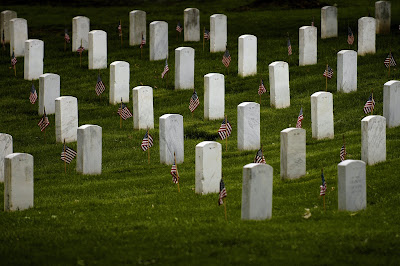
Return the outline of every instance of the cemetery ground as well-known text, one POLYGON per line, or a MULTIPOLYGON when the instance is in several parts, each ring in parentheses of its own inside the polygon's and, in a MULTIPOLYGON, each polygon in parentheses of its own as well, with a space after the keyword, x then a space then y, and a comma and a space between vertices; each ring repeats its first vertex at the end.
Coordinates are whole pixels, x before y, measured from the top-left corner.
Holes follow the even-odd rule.
MULTIPOLYGON (((400 259, 400 204, 400 127, 387 129, 387 158, 385 162, 367 167, 367 210, 355 212, 338 211, 337 166, 344 133, 348 159, 361 159, 361 120, 364 116, 363 107, 373 88, 376 105, 374 114, 383 115, 383 84, 392 79, 400 79, 399 67, 392 68, 390 79, 383 62, 391 48, 396 60, 400 60, 399 3, 392 1, 392 35, 376 35, 376 54, 358 57, 358 92, 337 93, 336 80, 337 52, 347 48, 347 24, 354 31, 356 41, 350 49, 357 49, 357 19, 375 10, 371 1, 325 1, 329 5, 338 4, 339 37, 320 40, 320 8, 301 10, 240 10, 246 1, 226 1, 160 4, 148 3, 136 6, 93 7, 77 8, 20 5, 16 6, 1 6, 1 10, 10 9, 18 12, 18 16, 27 19, 30 39, 42 39, 45 47, 44 73, 58 73, 61 77, 61 94, 78 97, 79 125, 94 124, 103 127, 103 163, 101 175, 82 175, 75 172, 76 160, 67 166, 67 174, 59 157, 64 145, 55 142, 55 115, 49 115, 50 123, 45 137, 37 125, 40 118, 37 104, 31 105, 28 98, 32 82, 23 79, 23 58, 18 58, 16 78, 10 66, 9 48, 0 52, 0 132, 13 135, 14 152, 22 152, 34 155, 34 208, 24 211, 0 212, 0 261, 2 265, 21 264, 208 264, 396 264, 400 259), (132 118, 124 121, 121 129, 116 105, 109 105, 109 68, 100 71, 106 90, 101 99, 94 92, 99 70, 88 70, 88 53, 84 52, 80 68, 78 54, 71 51, 70 43, 64 53, 64 27, 71 33, 71 19, 79 14, 90 18, 91 29, 101 29, 107 32, 108 64, 120 59, 130 63, 130 89, 142 84, 153 87, 155 128, 149 132, 154 138, 154 145, 151 149, 151 164, 147 164, 147 153, 139 148, 146 130, 133 130, 132 118), (237 105, 246 101, 259 102, 258 89, 262 77, 268 93, 261 96, 261 140, 266 160, 274 169, 272 219, 263 221, 241 221, 242 167, 253 161, 256 151, 237 151, 237 105), (232 59, 228 74, 221 62, 223 53, 209 54, 209 41, 203 53, 203 41, 183 43, 183 33, 177 41, 175 27, 178 20, 183 24, 183 9, 194 6, 200 10, 201 32, 205 26, 209 31, 209 15, 222 13, 228 16, 228 46, 232 59), (160 76, 164 66, 164 60, 150 62, 148 43, 144 47, 142 60, 139 47, 128 46, 129 11, 136 9, 147 11, 147 24, 156 20, 167 20, 169 32, 169 72, 167 83, 160 76), (195 145, 205 140, 216 140, 223 144, 222 169, 227 192, 227 222, 224 216, 224 208, 218 205, 218 194, 195 195, 195 145), (181 192, 171 180, 170 166, 159 163, 158 117, 169 112, 184 115, 185 156, 184 163, 178 165, 181 192), (288 127, 294 127, 301 107, 304 112, 303 126, 307 135, 307 175, 299 179, 290 181, 280 179, 280 131, 288 127), (209 73, 225 73, 225 110, 233 129, 225 152, 225 142, 218 139, 217 131, 222 121, 203 121, 203 76, 209 73), (333 92, 335 137, 331 140, 312 140, 310 97, 314 92, 325 90, 325 79, 322 75, 327 63, 335 70, 334 78, 328 81, 328 91, 333 92), (274 109, 269 105, 268 65, 276 60, 287 61, 287 31, 293 47, 293 55, 289 58, 291 106, 284 109, 274 109), (195 47, 195 88, 200 98, 200 105, 192 116, 188 108, 192 90, 174 90, 174 49, 181 46, 195 47), (238 37, 243 34, 252 34, 258 37, 258 75, 241 79, 237 74, 238 37), (318 30, 318 65, 298 67, 298 28, 311 23, 313 16, 318 30), (319 193, 321 167, 323 168, 328 187, 325 212, 319 193), (120 43, 117 30, 118 20, 122 20, 123 48, 120 43), (303 218, 308 208, 312 216, 303 218)), ((4 198, 4 184, 0 184, 0 198, 4 198)), ((67 145, 76 150, 76 142, 67 145)), ((4 209, 4 202, 0 199, 0 209, 4 209)), ((127 107, 132 111, 132 99, 127 107)), ((37 90, 39 85, 36 79, 34 85, 37 90)))

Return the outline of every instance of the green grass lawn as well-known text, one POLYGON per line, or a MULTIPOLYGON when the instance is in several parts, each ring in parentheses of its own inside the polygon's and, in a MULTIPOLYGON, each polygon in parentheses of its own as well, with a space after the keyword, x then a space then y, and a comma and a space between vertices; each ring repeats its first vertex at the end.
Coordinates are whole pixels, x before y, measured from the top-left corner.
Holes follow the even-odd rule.
MULTIPOLYGON (((74 160, 64 173, 64 163, 59 159, 63 145, 55 142, 55 115, 48 116, 51 124, 46 131, 46 144, 38 126, 38 106, 29 104, 30 81, 23 80, 23 58, 18 58, 16 79, 10 66, 9 50, 0 52, 0 132, 12 134, 15 151, 34 155, 34 208, 16 212, 0 212, 0 265, 35 264, 39 265, 70 264, 86 265, 97 264, 197 264, 263 264, 397 264, 400 259, 399 203, 400 127, 387 129, 387 161, 373 166, 367 166, 367 209, 354 213, 338 211, 337 188, 337 163, 344 133, 349 159, 361 159, 361 120, 364 116, 363 107, 373 88, 376 105, 374 114, 383 115, 383 83, 391 79, 400 79, 399 68, 392 68, 390 79, 383 62, 390 49, 398 61, 400 39, 399 24, 400 3, 392 1, 392 35, 376 36, 376 54, 358 57, 358 90, 348 94, 338 93, 336 87, 337 70, 336 65, 337 51, 350 48, 347 43, 347 24, 353 29, 356 41, 351 50, 357 47, 357 18, 375 13, 373 1, 324 1, 330 4, 338 3, 339 38, 320 40, 320 9, 298 10, 240 9, 248 1, 226 1, 145 3, 139 5, 104 7, 56 7, 32 5, 0 6, 0 10, 12 9, 28 21, 29 38, 43 40, 45 44, 44 73, 58 73, 61 77, 61 94, 78 97, 79 125, 96 124, 103 128, 103 158, 102 174, 96 176, 76 174, 74 160), (205 140, 219 141, 217 131, 222 121, 203 121, 203 76, 208 73, 223 73, 222 53, 210 54, 208 42, 203 53, 202 42, 185 43, 176 39, 175 25, 179 19, 183 25, 183 10, 187 7, 198 7, 201 14, 201 27, 209 28, 209 15, 222 12, 228 16, 228 45, 232 58, 229 75, 225 76, 225 109, 233 128, 227 152, 223 151, 223 174, 228 195, 226 199, 228 222, 224 217, 224 208, 218 205, 218 194, 195 195, 195 145, 205 140), (104 29, 108 35, 108 64, 119 59, 130 63, 130 88, 143 84, 153 87, 155 127, 151 132, 155 142, 151 152, 151 164, 147 165, 147 154, 139 148, 146 130, 133 130, 132 119, 123 122, 123 129, 119 128, 118 106, 109 105, 109 68, 99 71, 107 89, 100 101, 94 92, 98 70, 88 70, 87 51, 83 55, 83 66, 79 68, 79 55, 70 51, 64 52, 64 27, 72 33, 72 17, 83 14, 91 19, 91 29, 104 29), (272 219, 264 221, 241 221, 242 167, 253 161, 256 151, 237 151, 237 105, 245 101, 259 101, 257 91, 261 77, 269 93, 263 95, 261 107, 261 138, 267 163, 274 168, 272 219), (129 11, 139 9, 147 11, 147 22, 162 20, 169 22, 169 73, 168 88, 160 76, 164 66, 164 61, 149 62, 149 45, 144 48, 142 60, 139 47, 128 47, 129 11), (178 113, 184 116, 185 162, 179 166, 181 193, 171 181, 170 166, 159 163, 158 118, 165 113, 178 113), (297 180, 280 180, 280 130, 294 126, 301 106, 304 112, 303 126, 307 133, 307 175, 297 180), (333 92, 334 104, 335 138, 331 140, 312 140, 310 97, 315 92, 325 90, 325 80, 322 75, 327 62, 335 70, 334 78, 328 81, 328 91, 333 92), (192 119, 188 106, 192 91, 173 91, 174 49, 181 46, 195 47, 195 86, 201 102, 192 119), (277 110, 270 107, 268 65, 277 60, 287 61, 287 32, 291 39, 294 54, 290 59, 290 82, 291 104, 289 108, 277 110), (254 34, 258 39, 258 75, 241 79, 237 74, 238 37, 243 34, 254 34), (298 67, 298 28, 311 23, 313 15, 318 29, 318 65, 298 67), (325 212, 319 195, 320 170, 323 166, 328 187, 325 212), (121 18, 124 42, 122 49, 116 28, 121 18), (307 207, 313 215, 308 219, 302 218, 307 207)), ((4 184, 0 184, 0 198, 4 197, 4 184)), ((0 209, 4 209, 4 202, 0 199, 0 209)), ((76 142, 69 147, 76 149, 76 142)), ((38 90, 38 81, 33 82, 38 90)))

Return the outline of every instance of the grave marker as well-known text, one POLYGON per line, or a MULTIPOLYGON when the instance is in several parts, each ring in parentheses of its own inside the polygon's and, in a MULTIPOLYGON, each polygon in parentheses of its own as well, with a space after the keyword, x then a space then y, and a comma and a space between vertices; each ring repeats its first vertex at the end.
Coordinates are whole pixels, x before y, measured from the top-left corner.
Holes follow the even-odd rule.
POLYGON ((270 64, 269 67, 270 92, 270 104, 276 108, 285 108, 290 106, 290 99, 289 76, 289 67, 288 63, 281 61, 277 61, 270 64))
POLYGON ((88 175, 92 175, 101 174, 102 170, 102 128, 97 125, 87 125, 89 124, 80 126, 77 130, 77 155, 76 172, 88 175))
POLYGON ((376 23, 374 18, 370 17, 363 17, 358 20, 358 55, 375 54, 376 48, 375 49, 376 31, 376 23))
POLYGON ((186 8, 184 11, 184 41, 200 41, 200 11, 196 8, 186 8))
POLYGON ((220 119, 224 118, 225 106, 225 88, 224 75, 217 73, 209 73, 204 76, 204 118, 211 120, 220 119))
POLYGON ((317 92, 311 95, 311 110, 312 132, 312 137, 318 139, 322 139, 326 138, 333 139, 334 137, 334 132, 333 109, 333 98, 332 93, 326 92, 320 91, 322 92, 317 92))
POLYGON ((304 26, 299 28, 299 65, 301 66, 317 64, 317 28, 313 26, 304 26))
POLYGON ((222 177, 222 146, 220 143, 213 141, 204 141, 196 145, 195 152, 195 192, 200 194, 217 193, 219 192, 220 185, 220 181, 222 177))
POLYGON ((60 97, 60 75, 51 73, 47 73, 39 76, 39 107, 38 114, 43 116, 45 107, 46 111, 46 115, 55 113, 55 99, 60 97))
POLYGON ((361 160, 370 165, 375 164, 379 162, 386 161, 386 121, 385 117, 377 115, 370 115, 361 120, 361 160))
POLYGON ((123 102, 129 102, 129 93, 130 71, 130 66, 128 62, 122 61, 116 61, 110 64, 110 85, 109 104, 118 104, 122 101, 123 102))
POLYGON ((22 18, 14 18, 9 21, 10 37, 10 55, 11 57, 14 51, 15 58, 16 57, 23 57, 25 53, 25 41, 28 40, 28 31, 27 20, 22 18))
POLYGON ((183 116, 176 114, 163 114, 159 119, 159 131, 160 159, 160 163, 163 163, 171 165, 174 163, 174 152, 176 155, 176 163, 183 163, 184 159, 184 137, 183 116))
POLYGON ((91 69, 103 69, 107 68, 107 34, 105 31, 99 30, 93 30, 88 33, 89 39, 89 49, 88 56, 89 64, 88 68, 91 69))
POLYGON ((77 141, 78 117, 78 105, 76 97, 68 96, 63 96, 55 99, 55 122, 56 142, 60 143, 67 142, 65 143, 77 141))
POLYGON ((138 86, 132 89, 133 110, 134 129, 154 129, 154 122, 153 99, 153 88, 149 86, 138 86))
POLYGON ((253 102, 243 102, 237 106, 237 123, 238 123, 237 127, 238 131, 237 132, 238 150, 255 150, 260 148, 260 104, 253 102))
POLYGON ((4 161, 6 156, 12 153, 13 153, 13 140, 11 135, 3 133, 0 133, 0 182, 4 182, 4 161))
POLYGON ((238 72, 239 76, 243 77, 255 75, 257 74, 257 37, 253 35, 243 35, 239 37, 239 43, 238 68, 238 72))
POLYGON ((86 50, 90 49, 89 48, 89 43, 88 36, 90 29, 90 19, 84 16, 77 16, 72 19, 72 52, 76 52, 81 45, 86 50))
POLYGON ((394 127, 396 127, 400 125, 400 81, 394 80, 390 80, 392 81, 389 81, 384 84, 383 95, 383 115, 386 119, 386 123, 389 128, 394 127))
POLYGON ((367 203, 366 198, 366 165, 363 161, 359 160, 346 160, 338 164, 338 209, 340 210, 351 211, 355 212, 366 208, 367 203))
POLYGON ((342 50, 337 53, 337 91, 348 93, 353 91, 357 91, 357 52, 352 50, 342 50))
POLYGON ((301 128, 288 128, 281 131, 280 136, 281 140, 280 153, 280 175, 282 179, 297 179, 306 174, 306 131, 301 128))
POLYGON ((195 49, 188 47, 180 47, 175 49, 175 89, 194 89, 194 65, 195 49))
POLYGON ((140 45, 142 40, 142 33, 143 35, 144 40, 147 40, 146 35, 146 12, 141 10, 134 10, 130 12, 129 17, 130 24, 129 31, 129 45, 133 46, 138 45, 140 45))
POLYGON ((154 21, 150 23, 150 47, 149 52, 150 50, 150 61, 153 61, 160 60, 168 58, 168 23, 164 21, 154 21))
POLYGON ((210 51, 211 53, 218 52, 223 52, 226 50, 227 40, 227 16, 223 14, 215 14, 211 16, 210 17, 210 51))
POLYGON ((326 6, 322 8, 321 9, 321 39, 324 39, 338 36, 338 24, 337 15, 338 9, 334 6, 326 6))
POLYGON ((10 20, 16 18, 17 18, 17 13, 14 11, 9 10, 5 10, 0 13, 0 34, 2 34, 4 29, 4 37, 5 43, 9 43, 10 41, 10 20))
POLYGON ((376 34, 386 34, 390 33, 391 17, 391 2, 387 1, 379 1, 375 2, 375 10, 376 30, 376 34))
POLYGON ((43 74, 43 69, 44 47, 44 42, 40 40, 31 39, 26 41, 25 40, 25 45, 24 68, 24 79, 27 80, 34 80, 39 79, 39 76, 43 74))

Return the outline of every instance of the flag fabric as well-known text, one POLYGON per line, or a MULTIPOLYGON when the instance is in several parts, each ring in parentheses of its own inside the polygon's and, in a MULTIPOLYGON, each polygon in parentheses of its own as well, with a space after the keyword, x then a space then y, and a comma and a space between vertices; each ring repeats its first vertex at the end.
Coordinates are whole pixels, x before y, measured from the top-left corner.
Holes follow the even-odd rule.
POLYGON ((118 29, 118 33, 120 38, 122 35, 122 30, 121 21, 120 21, 118 27, 117 26, 118 29))
POLYGON ((261 148, 260 148, 257 153, 255 157, 253 162, 256 163, 266 164, 266 162, 261 148))
POLYGON ((64 148, 61 153, 61 160, 69 164, 74 159, 77 154, 77 152, 67 146, 65 146, 65 150, 64 152, 64 148))
POLYGON ((347 41, 349 45, 352 45, 354 41, 354 36, 352 31, 350 27, 348 27, 348 36, 347 41))
POLYGON ((84 50, 85 50, 83 46, 81 45, 77 50, 77 52, 81 55, 84 50))
POLYGON ((373 98, 372 93, 369 98, 365 104, 363 109, 365 114, 367 114, 373 111, 375 104, 375 102, 373 98))
POLYGON ((177 169, 176 162, 174 159, 174 164, 172 165, 170 173, 171 173, 172 177, 172 181, 176 184, 180 183, 179 182, 179 177, 180 179, 177 169))
POLYGON ((142 35, 140 47, 141 48, 146 44, 146 40, 144 38, 143 33, 142 35))
POLYGON ((227 196, 227 192, 222 178, 221 177, 220 185, 220 189, 218 203, 219 205, 223 205, 224 204, 223 199, 224 198, 227 196))
POLYGON ((345 145, 344 143, 340 150, 340 160, 343 161, 344 161, 347 154, 346 152, 345 145))
POLYGON ((209 40, 210 38, 210 32, 206 29, 205 29, 203 37, 205 38, 203 39, 209 40))
POLYGON ((102 94, 105 90, 105 86, 101 79, 100 74, 98 76, 97 82, 95 87, 95 91, 98 96, 102 94))
POLYGON ((292 55, 292 48, 291 43, 289 37, 287 43, 288 51, 288 55, 292 55))
POLYGON ((263 81, 261 78, 261 82, 259 86, 258 93, 259 95, 263 95, 261 94, 266 93, 266 89, 264 85, 263 81))
POLYGON ((164 77, 169 71, 169 69, 167 60, 166 58, 165 65, 165 66, 163 71, 161 75, 161 78, 165 78, 164 77))
POLYGON ((197 91, 194 91, 190 99, 189 108, 192 113, 193 113, 196 108, 198 107, 199 103, 199 98, 196 92, 197 91))
POLYGON ((31 104, 34 104, 36 102, 37 98, 37 93, 35 89, 34 85, 32 82, 32 87, 31 87, 29 99, 31 104))
POLYGON ((297 128, 302 128, 302 121, 304 117, 303 118, 303 113, 302 106, 297 120, 296 127, 297 128))
POLYGON ((180 33, 181 33, 183 29, 180 23, 181 22, 178 22, 176 27, 176 31, 180 33))
POLYGON ((221 139, 223 140, 231 135, 232 129, 231 125, 230 125, 229 121, 225 121, 225 119, 224 119, 218 131, 218 133, 221 139))
POLYGON ((328 65, 323 74, 323 76, 324 76, 330 79, 332 78, 333 74, 334 73, 332 68, 328 65))
POLYGON ((46 127, 50 124, 47 116, 46 115, 45 110, 43 116, 41 119, 38 124, 39 127, 41 131, 44 131, 46 127))
POLYGON ((70 43, 70 35, 69 37, 68 32, 66 28, 65 31, 64 38, 65 42, 70 43))
POLYGON ((389 68, 389 66, 396 66, 396 63, 393 56, 391 52, 390 52, 386 59, 384 61, 384 66, 385 64, 386 68, 389 68))
POLYGON ((11 60, 11 65, 14 69, 15 67, 15 66, 17 62, 17 58, 15 56, 14 52, 13 52, 11 60))
POLYGON ((150 136, 148 129, 147 131, 143 138, 141 145, 142 150, 145 151, 151 147, 153 146, 153 139, 151 135, 150 136))
POLYGON ((327 185, 325 180, 324 175, 325 174, 321 173, 322 185, 320 187, 320 196, 325 196, 325 194, 327 189, 327 185))
POLYGON ((224 67, 229 67, 229 65, 231 61, 231 57, 228 50, 226 50, 223 56, 222 63, 226 66, 224 67))
POLYGON ((125 120, 133 116, 129 109, 128 108, 124 103, 121 103, 121 104, 117 112, 123 120, 125 120))

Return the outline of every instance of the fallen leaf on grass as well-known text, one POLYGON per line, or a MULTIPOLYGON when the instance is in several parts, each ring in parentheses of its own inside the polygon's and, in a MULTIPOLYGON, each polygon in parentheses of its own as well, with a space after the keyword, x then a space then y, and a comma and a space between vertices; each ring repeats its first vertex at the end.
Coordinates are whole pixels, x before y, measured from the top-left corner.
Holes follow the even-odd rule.
POLYGON ((303 218, 307 219, 311 217, 311 214, 310 209, 306 208, 305 207, 305 211, 306 211, 303 216, 303 218))

